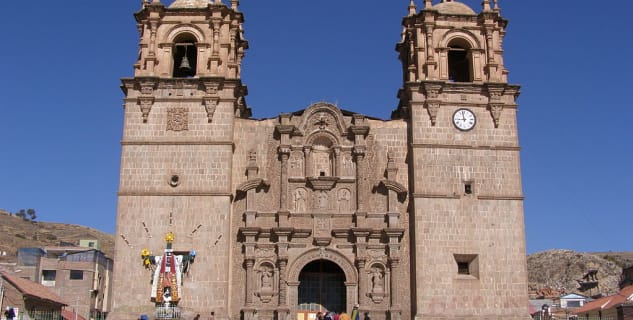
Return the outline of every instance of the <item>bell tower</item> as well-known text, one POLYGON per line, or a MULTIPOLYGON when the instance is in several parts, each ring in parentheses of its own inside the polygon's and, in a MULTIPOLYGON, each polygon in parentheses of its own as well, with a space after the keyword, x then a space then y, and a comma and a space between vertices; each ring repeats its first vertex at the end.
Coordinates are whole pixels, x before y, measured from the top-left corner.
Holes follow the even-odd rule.
POLYGON ((408 15, 403 20, 402 40, 396 46, 403 69, 403 85, 399 92, 399 105, 392 117, 408 120, 411 202, 412 272, 412 312, 416 319, 526 319, 527 281, 523 203, 517 123, 517 99, 520 87, 508 83, 508 73, 503 60, 503 42, 508 22, 501 15, 499 1, 483 0, 479 14, 465 4, 454 0, 443 0, 434 4, 432 0, 424 0, 420 11, 412 0, 408 15))
POLYGON ((240 68, 248 43, 242 35, 243 15, 238 9, 239 0, 178 0, 163 3, 159 0, 141 0, 141 10, 134 14, 139 32, 139 51, 132 78, 121 79, 124 96, 124 124, 117 218, 113 288, 113 306, 109 319, 136 319, 142 314, 179 318, 192 318, 197 314, 204 314, 206 319, 212 311, 217 319, 227 319, 229 306, 231 197, 234 125, 237 118, 248 118, 251 114, 245 100, 248 91, 241 81, 240 68), (165 250, 164 234, 170 234, 169 250, 165 250), (164 274, 156 274, 157 270, 166 270, 164 274), (159 259, 164 251, 162 266, 159 259), (162 281, 148 279, 170 279, 162 281))

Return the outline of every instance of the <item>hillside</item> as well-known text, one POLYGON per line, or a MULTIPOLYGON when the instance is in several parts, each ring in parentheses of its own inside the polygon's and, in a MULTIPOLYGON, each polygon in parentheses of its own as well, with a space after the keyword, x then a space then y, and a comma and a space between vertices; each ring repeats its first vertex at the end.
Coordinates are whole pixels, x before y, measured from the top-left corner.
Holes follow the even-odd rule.
POLYGON ((109 257, 113 257, 114 247, 114 240, 113 235, 102 232, 98 230, 83 226, 68 224, 31 221, 26 221, 19 217, 13 216, 4 210, 0 210, 0 252, 4 251, 7 255, 2 258, 2 262, 16 262, 17 248, 28 247, 33 247, 56 246, 62 242, 78 244, 81 239, 90 240, 95 239, 99 241, 101 250, 109 257))
POLYGON ((556 295, 564 293, 578 293, 589 296, 614 294, 618 291, 623 267, 627 267, 633 264, 633 252, 613 252, 591 253, 581 253, 570 250, 550 250, 537 253, 528 256, 528 280, 531 293, 552 293, 556 295), (591 269, 596 271, 595 278, 586 275, 591 269))

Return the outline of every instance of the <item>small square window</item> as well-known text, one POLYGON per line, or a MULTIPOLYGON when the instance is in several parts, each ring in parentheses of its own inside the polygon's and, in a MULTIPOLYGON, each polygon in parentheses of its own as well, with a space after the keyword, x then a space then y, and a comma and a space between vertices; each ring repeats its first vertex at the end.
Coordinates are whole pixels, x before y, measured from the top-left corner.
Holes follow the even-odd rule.
POLYGON ((474 254, 454 254, 454 258, 457 266, 457 274, 460 276, 464 276, 469 277, 478 280, 479 276, 478 255, 474 254))
POLYGON ((458 268, 458 274, 465 275, 470 275, 469 264, 470 263, 464 262, 457 262, 458 268))
POLYGON ((83 270, 70 270, 70 280, 83 280, 83 270))

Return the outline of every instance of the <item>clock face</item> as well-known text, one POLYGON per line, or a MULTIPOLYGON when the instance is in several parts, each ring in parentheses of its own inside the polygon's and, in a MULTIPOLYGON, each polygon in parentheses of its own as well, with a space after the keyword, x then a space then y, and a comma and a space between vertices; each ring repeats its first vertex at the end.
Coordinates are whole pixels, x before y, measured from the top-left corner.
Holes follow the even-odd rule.
POLYGON ((453 122, 456 128, 463 131, 467 131, 473 129, 476 123, 476 119, 475 115, 471 110, 462 108, 457 110, 453 115, 453 122))

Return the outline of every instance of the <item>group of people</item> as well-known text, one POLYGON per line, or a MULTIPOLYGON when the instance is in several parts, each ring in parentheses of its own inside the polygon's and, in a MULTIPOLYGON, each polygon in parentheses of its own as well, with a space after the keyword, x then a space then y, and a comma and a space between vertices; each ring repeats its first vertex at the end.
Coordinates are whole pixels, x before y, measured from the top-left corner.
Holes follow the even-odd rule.
MULTIPOLYGON (((332 312, 318 312, 316 316, 316 320, 361 320, 360 316, 359 307, 357 303, 353 308, 351 315, 344 311, 340 313, 332 312)), ((367 315, 364 320, 370 320, 367 315)))
POLYGON ((13 320, 16 316, 14 309, 11 307, 6 307, 5 312, 4 310, 4 315, 5 319, 9 320, 13 320))

